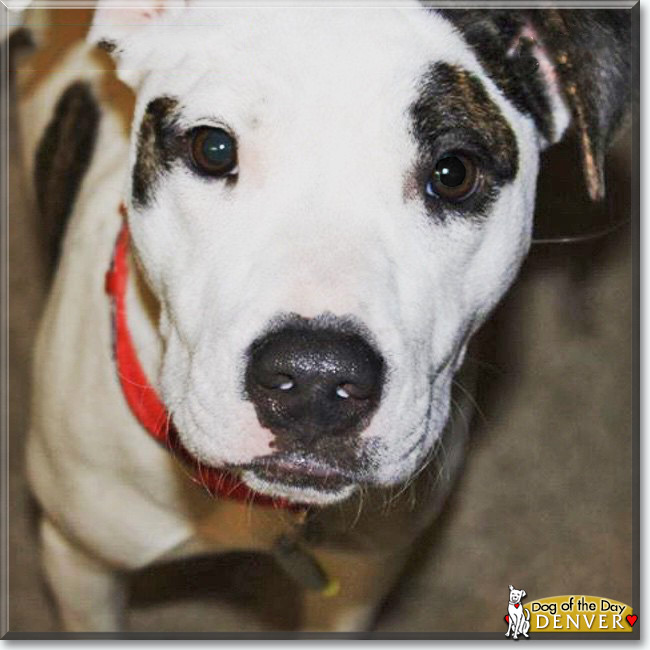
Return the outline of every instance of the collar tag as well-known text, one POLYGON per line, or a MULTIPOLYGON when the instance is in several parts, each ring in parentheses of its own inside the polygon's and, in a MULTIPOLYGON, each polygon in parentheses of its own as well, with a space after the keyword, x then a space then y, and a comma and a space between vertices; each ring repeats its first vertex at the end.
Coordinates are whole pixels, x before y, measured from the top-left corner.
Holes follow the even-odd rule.
POLYGON ((302 544, 286 535, 281 535, 276 540, 271 550, 273 556, 286 574, 305 589, 319 592, 326 597, 332 597, 337 595, 340 589, 340 583, 335 579, 331 578, 313 554, 302 544))

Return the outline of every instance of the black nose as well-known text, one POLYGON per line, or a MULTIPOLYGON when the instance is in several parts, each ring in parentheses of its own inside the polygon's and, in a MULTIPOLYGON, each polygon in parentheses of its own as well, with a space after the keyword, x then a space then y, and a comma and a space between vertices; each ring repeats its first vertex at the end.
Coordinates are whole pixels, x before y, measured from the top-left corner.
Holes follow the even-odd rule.
POLYGON ((255 342, 251 348, 246 377, 246 390, 255 407, 260 423, 278 435, 290 435, 307 443, 321 436, 348 435, 365 429, 380 400, 384 373, 384 361, 362 337, 355 333, 343 333, 331 328, 314 330, 298 327, 286 327, 255 342))

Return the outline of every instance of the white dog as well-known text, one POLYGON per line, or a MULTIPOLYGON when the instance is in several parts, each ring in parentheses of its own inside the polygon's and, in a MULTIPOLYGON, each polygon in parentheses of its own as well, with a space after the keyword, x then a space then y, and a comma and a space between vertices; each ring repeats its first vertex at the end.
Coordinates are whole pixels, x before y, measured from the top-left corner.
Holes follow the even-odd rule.
POLYGON ((523 634, 525 638, 529 638, 528 632, 530 628, 530 613, 525 609, 521 603, 522 598, 526 596, 525 590, 518 590, 509 584, 508 623, 508 630, 505 635, 506 637, 510 636, 511 630, 513 639, 517 639, 519 634, 523 634))
POLYGON ((192 1, 99 1, 87 36, 55 9, 38 51, 23 60, 18 74, 23 144, 46 229, 66 229, 58 267, 37 342, 32 423, 28 446, 28 480, 42 508, 44 570, 68 631, 115 631, 121 627, 122 572, 174 557, 233 549, 269 551, 306 587, 304 629, 348 631, 367 628, 413 540, 439 511, 462 457, 467 433, 450 418, 451 390, 470 339, 511 284, 530 245, 539 152, 560 139, 572 120, 579 134, 589 193, 603 196, 603 155, 623 115, 629 92, 629 16, 628 12, 435 10, 407 1, 396 7, 219 8, 192 1), (341 583, 338 597, 322 600, 335 578, 341 583))

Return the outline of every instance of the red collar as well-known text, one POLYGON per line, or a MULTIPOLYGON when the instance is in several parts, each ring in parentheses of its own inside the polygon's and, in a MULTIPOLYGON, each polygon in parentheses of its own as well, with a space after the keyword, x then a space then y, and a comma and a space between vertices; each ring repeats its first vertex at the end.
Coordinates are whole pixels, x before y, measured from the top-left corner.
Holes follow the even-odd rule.
MULTIPOLYGON (((165 407, 154 389, 149 383, 140 363, 128 328, 125 299, 128 275, 129 230, 125 220, 116 241, 111 265, 105 276, 105 288, 112 300, 113 348, 118 377, 126 400, 133 414, 148 433, 158 442, 170 451, 192 470, 192 480, 207 489, 212 496, 225 497, 257 505, 293 509, 303 509, 283 499, 277 499, 254 492, 229 472, 201 464, 184 447, 165 407)), ((123 204, 120 208, 121 215, 126 218, 126 210, 123 204)))

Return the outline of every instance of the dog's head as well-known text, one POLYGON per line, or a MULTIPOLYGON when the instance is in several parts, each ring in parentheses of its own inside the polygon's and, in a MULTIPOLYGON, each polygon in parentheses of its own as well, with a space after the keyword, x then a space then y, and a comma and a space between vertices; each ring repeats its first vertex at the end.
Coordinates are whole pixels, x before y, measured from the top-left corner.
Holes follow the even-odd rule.
POLYGON ((509 585, 509 603, 516 604, 520 602, 522 598, 523 598, 527 595, 525 590, 520 590, 516 589, 511 585, 509 585))
POLYGON ((184 445, 204 464, 241 469, 243 481, 260 492, 305 502, 327 503, 346 498, 358 484, 394 485, 414 474, 440 436, 449 414, 452 382, 470 338, 510 285, 529 247, 540 150, 559 139, 576 114, 598 195, 602 152, 620 112, 627 86, 618 48, 618 24, 597 23, 601 36, 590 66, 601 66, 590 86, 558 68, 556 50, 566 46, 566 64, 577 54, 567 38, 575 12, 549 27, 536 12, 441 12, 405 3, 403 8, 211 9, 158 2, 149 10, 115 9, 100 3, 90 37, 114 53, 119 76, 135 89, 137 97, 126 199, 135 254, 160 307, 159 331, 165 348, 158 381, 184 445))

